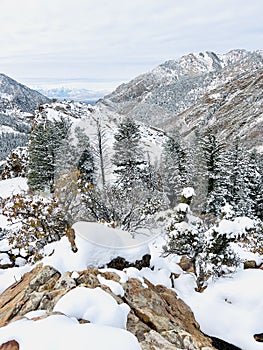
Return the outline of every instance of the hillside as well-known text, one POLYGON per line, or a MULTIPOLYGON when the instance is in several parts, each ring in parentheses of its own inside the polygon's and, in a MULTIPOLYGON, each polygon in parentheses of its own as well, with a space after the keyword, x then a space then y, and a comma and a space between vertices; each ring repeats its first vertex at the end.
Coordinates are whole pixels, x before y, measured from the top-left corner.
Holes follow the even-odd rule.
POLYGON ((40 104, 49 102, 48 98, 33 90, 17 82, 4 74, 0 74, 0 150, 1 148, 0 156, 0 160, 5 159, 11 150, 19 146, 23 146, 27 143, 30 131, 32 116, 40 104))
POLYGON ((37 109, 40 104, 48 102, 49 100, 48 98, 34 90, 31 89, 23 85, 12 79, 4 74, 0 74, 0 112, 5 113, 13 109, 19 109, 24 112, 30 113, 34 113, 35 109, 37 109))
POLYGON ((226 54, 218 55, 212 52, 208 52, 184 56, 177 60, 167 61, 149 72, 139 76, 128 83, 120 86, 111 94, 100 100, 97 104, 105 106, 111 110, 162 128, 169 130, 175 127, 187 135, 198 128, 211 126, 214 131, 227 139, 237 136, 241 137, 244 141, 253 139, 252 146, 263 144, 261 139, 262 121, 262 90, 263 58, 262 51, 251 52, 243 50, 233 50, 226 54))

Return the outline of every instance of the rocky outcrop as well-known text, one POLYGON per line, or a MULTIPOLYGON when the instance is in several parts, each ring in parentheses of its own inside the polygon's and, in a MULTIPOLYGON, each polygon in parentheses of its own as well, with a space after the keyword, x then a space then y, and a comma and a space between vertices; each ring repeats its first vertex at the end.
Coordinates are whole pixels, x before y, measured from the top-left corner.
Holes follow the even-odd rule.
MULTIPOLYGON (((154 333, 145 332, 142 342, 144 345, 154 343, 157 336, 161 342, 168 343, 181 349, 189 349, 190 342, 193 349, 202 349, 206 347, 213 348, 210 340, 202 334, 191 310, 181 299, 178 299, 176 293, 172 290, 160 285, 155 286, 146 280, 147 289, 144 287, 138 279, 130 279, 124 286, 125 294, 123 299, 131 308, 138 319, 151 330, 157 332, 158 336, 154 333)), ((127 329, 131 331, 133 330, 128 321, 127 329)), ((137 337, 139 336, 135 333, 137 337)))
MULTIPOLYGON (((118 303, 127 303, 131 309, 127 323, 127 330, 133 333, 138 339, 143 350, 153 349, 177 349, 210 350, 215 349, 210 339, 202 334, 191 310, 182 300, 178 299, 176 293, 172 290, 160 285, 155 286, 145 279, 144 283, 132 277, 122 285, 125 293, 122 298, 113 294, 109 288, 99 282, 98 275, 102 275, 105 279, 120 282, 120 277, 115 272, 102 272, 94 268, 74 273, 68 272, 62 275, 52 267, 39 265, 31 271, 25 274, 20 281, 15 283, 2 293, 0 297, 0 326, 3 326, 9 322, 22 318, 27 313, 34 310, 45 310, 48 312, 43 316, 32 319, 36 322, 44 317, 48 317, 54 313, 53 310, 54 306, 59 299, 70 290, 78 286, 82 286, 90 288, 100 287, 113 296, 118 303)), ((15 344, 2 344, 4 350, 19 349, 15 344)), ((80 323, 90 321, 80 319, 80 323)))

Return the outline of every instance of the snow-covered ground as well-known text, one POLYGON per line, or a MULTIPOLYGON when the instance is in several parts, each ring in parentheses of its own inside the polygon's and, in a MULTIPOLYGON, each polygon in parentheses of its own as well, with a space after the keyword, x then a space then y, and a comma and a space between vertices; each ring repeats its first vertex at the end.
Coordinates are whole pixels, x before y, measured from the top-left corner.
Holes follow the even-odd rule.
MULTIPOLYGON (((259 269, 243 270, 242 266, 234 273, 209 281, 208 286, 203 293, 195 292, 195 278, 192 274, 183 272, 178 263, 180 257, 171 255, 165 258, 161 256, 164 239, 161 235, 149 241, 137 241, 127 236, 127 233, 99 224, 82 222, 75 225, 77 253, 73 253, 66 237, 57 242, 49 244, 46 248, 46 254, 53 252, 51 256, 46 256, 43 260, 44 264, 53 266, 61 272, 71 271, 73 276, 79 271, 91 266, 103 266, 111 259, 120 255, 128 260, 137 259, 150 252, 152 269, 144 268, 140 271, 133 267, 128 268, 123 271, 114 270, 121 278, 120 282, 110 281, 99 275, 99 280, 104 284, 108 285, 114 294, 123 296, 124 291, 121 284, 127 281, 129 277, 138 278, 147 289, 144 278, 155 284, 162 284, 172 289, 170 276, 172 272, 181 275, 174 282, 174 288, 178 296, 186 302, 191 308, 204 333, 217 337, 234 344, 244 350, 262 350, 262 344, 255 341, 252 335, 263 332, 262 310, 263 306, 262 296, 263 292, 263 270, 259 269), (102 237, 107 237, 106 242, 102 237)), ((78 287, 69 292, 59 300, 54 309, 64 313, 68 317, 61 315, 53 315, 36 322, 24 319, 0 328, 0 344, 12 339, 17 339, 20 345, 21 350, 42 349, 73 349, 78 343, 83 348, 118 350, 119 349, 135 350, 140 349, 138 342, 134 336, 125 330, 126 322, 129 308, 126 304, 118 305, 114 298, 99 288, 93 289, 78 287), (76 319, 81 317, 90 319, 91 324, 79 324, 76 319)), ((5 270, 0 270, 0 292, 20 279, 22 275, 34 267, 26 265, 5 270)), ((0 182, 0 197, 5 198, 9 195, 27 189, 25 179, 14 179, 0 182)), ((247 259, 254 259, 258 263, 262 262, 262 257, 257 254, 245 252, 238 246, 234 249, 247 259)), ((242 220, 246 226, 250 222, 244 219, 235 222, 237 229, 242 230, 242 220)), ((225 219, 224 225, 219 226, 220 230, 225 230, 229 228, 225 219)), ((40 315, 39 311, 28 316, 28 318, 40 315)), ((102 268, 100 272, 113 271, 113 269, 102 268)), ((0 223, 4 224, 4 217, 0 223)), ((2 241, 2 248, 6 242, 2 241)))

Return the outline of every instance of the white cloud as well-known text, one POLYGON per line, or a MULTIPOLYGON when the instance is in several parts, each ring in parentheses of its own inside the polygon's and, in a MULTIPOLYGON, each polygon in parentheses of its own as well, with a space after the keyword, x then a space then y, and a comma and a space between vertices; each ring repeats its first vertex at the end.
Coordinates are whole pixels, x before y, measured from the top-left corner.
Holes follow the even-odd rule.
POLYGON ((250 49, 258 49, 263 37, 261 16, 263 8, 262 0, 253 0, 249 2, 242 0, 187 0, 183 2, 178 0, 135 0, 131 1, 117 0, 106 1, 101 0, 0 0, 0 45, 1 49, 0 70, 17 78, 51 77, 64 78, 79 78, 127 80, 140 73, 146 71, 165 60, 175 58, 183 54, 194 51, 211 50, 222 52, 239 47, 250 49))

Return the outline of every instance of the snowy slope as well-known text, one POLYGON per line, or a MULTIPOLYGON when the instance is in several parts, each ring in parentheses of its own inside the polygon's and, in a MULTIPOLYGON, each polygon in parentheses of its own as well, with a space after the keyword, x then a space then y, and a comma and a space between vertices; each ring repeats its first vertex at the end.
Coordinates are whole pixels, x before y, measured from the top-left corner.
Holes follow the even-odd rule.
MULTIPOLYGON (((69 120, 72 126, 72 132, 78 128, 80 128, 89 137, 91 145, 96 154, 98 145, 98 139, 97 135, 98 131, 98 124, 100 125, 103 136, 105 163, 107 168, 106 174, 110 179, 112 175, 112 169, 111 160, 113 153, 114 136, 117 132, 119 124, 123 116, 104 107, 94 106, 88 105, 84 103, 78 102, 61 101, 48 104, 44 104, 42 110, 36 114, 35 119, 36 124, 40 119, 44 118, 55 121, 61 120, 61 118, 69 120)), ((163 144, 166 138, 165 133, 160 129, 146 125, 140 121, 139 123, 142 145, 145 151, 145 154, 150 156, 152 163, 160 159, 163 144)), ((73 137, 70 142, 76 142, 73 137)))
POLYGON ((15 109, 19 109, 24 112, 33 113, 35 109, 37 109, 40 104, 48 102, 49 100, 48 98, 33 90, 17 82, 4 74, 0 74, 0 112, 4 113, 8 110, 15 109))
POLYGON ((214 125, 214 119, 218 120, 214 126, 216 133, 219 129, 223 134, 226 126, 231 126, 231 130, 227 132, 227 137, 232 132, 239 129, 243 122, 247 125, 240 130, 242 138, 246 132, 246 139, 256 138, 255 144, 260 143, 260 137, 255 130, 262 130, 262 87, 263 65, 263 55, 262 51, 251 52, 243 50, 232 50, 226 54, 218 55, 212 52, 206 52, 186 55, 177 60, 167 61, 149 72, 139 76, 128 83, 120 85, 115 91, 98 102, 98 105, 103 105, 113 111, 128 115, 149 124, 168 130, 172 127, 182 128, 185 134, 191 133, 198 128, 214 125))

